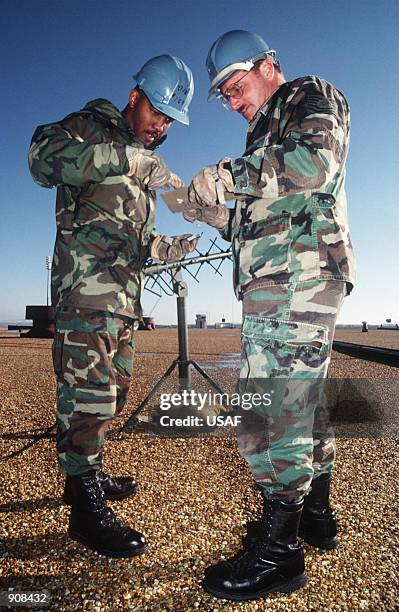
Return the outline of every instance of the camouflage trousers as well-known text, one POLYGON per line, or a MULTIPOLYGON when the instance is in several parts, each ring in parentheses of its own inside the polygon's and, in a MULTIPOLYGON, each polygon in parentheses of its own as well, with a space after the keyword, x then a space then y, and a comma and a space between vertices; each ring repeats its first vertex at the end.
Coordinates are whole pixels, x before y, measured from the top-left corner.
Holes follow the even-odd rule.
POLYGON ((241 405, 241 424, 238 429, 238 444, 240 453, 248 462, 254 478, 267 498, 288 501, 298 500, 308 493, 312 477, 331 472, 335 457, 334 434, 329 421, 324 392, 324 386, 331 354, 335 324, 346 290, 346 283, 336 281, 309 281, 265 287, 260 280, 254 282, 244 294, 240 382, 240 394, 250 402, 245 411, 241 405))
POLYGON ((64 474, 73 475, 81 474, 91 469, 100 469, 102 465, 102 452, 106 430, 112 419, 120 413, 126 401, 130 383, 135 347, 133 337, 133 320, 123 320, 106 312, 81 309, 64 309, 56 314, 56 332, 53 344, 53 363, 57 381, 57 450, 60 469, 64 474))

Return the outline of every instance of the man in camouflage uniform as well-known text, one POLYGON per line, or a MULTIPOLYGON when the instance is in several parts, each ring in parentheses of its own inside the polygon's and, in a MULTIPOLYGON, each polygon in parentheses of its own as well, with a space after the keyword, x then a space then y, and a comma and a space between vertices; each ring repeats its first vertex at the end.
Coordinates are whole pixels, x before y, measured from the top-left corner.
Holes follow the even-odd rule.
POLYGON ((188 124, 188 109, 193 93, 192 71, 179 58, 163 55, 150 59, 135 76, 138 85, 130 92, 127 105, 121 113, 109 100, 97 99, 59 122, 38 127, 33 137, 29 153, 30 170, 36 182, 45 187, 57 186, 56 216, 57 230, 52 273, 52 302, 56 312, 56 332, 53 347, 54 368, 57 379, 57 447, 60 469, 67 476, 63 500, 71 506, 69 533, 72 538, 100 553, 116 557, 128 557, 142 553, 147 549, 144 535, 121 523, 105 503, 105 499, 122 499, 135 493, 136 483, 131 477, 112 478, 102 471, 102 452, 106 430, 113 418, 120 413, 127 399, 135 347, 133 336, 134 322, 142 315, 140 303, 144 263, 151 256, 163 261, 175 261, 194 249, 196 241, 188 235, 171 237, 157 235, 154 230, 155 190, 183 184, 151 150, 162 143, 173 120, 188 124))
POLYGON ((303 550, 298 541, 298 532, 309 543, 328 550, 337 546, 335 515, 329 505, 329 487, 336 447, 325 410, 323 387, 330 358, 335 325, 343 298, 351 290, 354 280, 354 260, 348 229, 344 184, 346 159, 349 140, 349 108, 343 95, 332 85, 315 76, 307 76, 286 82, 275 53, 259 35, 239 30, 226 33, 213 44, 207 58, 207 67, 211 82, 209 100, 218 96, 227 107, 240 113, 249 123, 246 150, 241 158, 225 158, 215 166, 208 166, 195 176, 189 188, 189 198, 192 208, 185 213, 185 219, 204 221, 218 229, 223 237, 232 242, 234 262, 234 284, 237 297, 243 302, 243 318, 240 387, 242 392, 268 394, 272 405, 255 403, 249 412, 242 411, 242 426, 238 433, 239 450, 248 463, 263 498, 263 519, 249 523, 243 551, 230 560, 208 568, 203 586, 216 596, 236 600, 253 599, 274 591, 288 592, 306 584, 303 550), (225 199, 237 199, 235 209, 227 208, 225 199))

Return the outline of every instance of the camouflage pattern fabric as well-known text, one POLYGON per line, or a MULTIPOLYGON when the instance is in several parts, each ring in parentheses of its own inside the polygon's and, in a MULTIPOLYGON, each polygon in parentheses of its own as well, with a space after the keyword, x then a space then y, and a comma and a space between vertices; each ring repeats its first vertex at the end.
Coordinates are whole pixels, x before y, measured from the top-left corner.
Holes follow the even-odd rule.
POLYGON ((53 345, 53 359, 54 369, 57 379, 57 448, 59 463, 62 472, 69 475, 77 475, 92 469, 100 469, 102 465, 102 452, 106 430, 112 419, 120 413, 126 401, 130 383, 135 347, 133 336, 133 320, 124 320, 107 312, 78 309, 74 310, 65 308, 58 312, 56 320, 56 332, 53 345))
POLYGON ((57 186, 56 215, 57 233, 52 268, 52 305, 56 308, 69 307, 108 311, 125 316, 133 317, 141 315, 140 300, 143 264, 149 256, 149 247, 154 235, 155 195, 136 176, 127 176, 129 165, 126 153, 132 147, 144 149, 117 108, 107 101, 100 99, 88 103, 81 111, 69 115, 62 121, 41 126, 36 129, 29 152, 29 165, 33 177, 38 184, 45 187, 57 186))
POLYGON ((243 297, 243 319, 240 383, 240 392, 256 397, 249 410, 241 410, 242 423, 238 431, 239 451, 248 463, 255 480, 268 498, 289 501, 297 500, 308 492, 313 475, 332 472, 335 455, 334 435, 329 421, 324 394, 324 385, 331 353, 336 320, 347 288, 345 282, 327 281, 309 281, 272 286, 258 281, 243 297), (261 404, 255 394, 270 394, 271 405, 261 404))
POLYGON ((270 285, 314 279, 345 281, 353 285, 355 278, 354 256, 348 229, 345 187, 345 164, 348 150, 350 123, 349 107, 345 98, 334 86, 314 76, 307 76, 283 84, 255 115, 249 127, 246 149, 242 157, 231 160, 229 168, 235 181, 234 194, 240 198, 226 220, 226 212, 220 215, 221 224, 213 217, 211 225, 222 228, 221 233, 224 238, 232 241, 234 260, 234 284, 237 297, 241 300, 244 288, 257 279, 267 280, 270 285))

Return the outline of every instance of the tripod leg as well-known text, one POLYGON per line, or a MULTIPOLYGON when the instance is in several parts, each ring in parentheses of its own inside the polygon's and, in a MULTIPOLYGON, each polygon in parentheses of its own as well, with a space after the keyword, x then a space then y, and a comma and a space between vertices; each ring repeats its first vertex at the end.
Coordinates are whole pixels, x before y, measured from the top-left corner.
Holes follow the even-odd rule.
POLYGON ((179 359, 175 359, 171 364, 164 373, 137 408, 133 411, 129 417, 125 422, 119 431, 129 431, 129 429, 134 429, 135 423, 137 416, 142 410, 144 407, 157 391, 179 363, 179 359))
POLYGON ((189 360, 189 363, 193 365, 193 366, 201 375, 204 378, 220 393, 224 395, 223 391, 213 379, 193 360, 189 360))

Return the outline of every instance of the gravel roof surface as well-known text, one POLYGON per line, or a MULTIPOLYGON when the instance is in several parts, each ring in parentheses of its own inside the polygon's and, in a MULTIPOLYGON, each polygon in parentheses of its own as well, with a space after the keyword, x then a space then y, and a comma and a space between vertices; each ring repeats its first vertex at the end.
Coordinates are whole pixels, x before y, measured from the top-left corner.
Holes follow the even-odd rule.
POLYGON ((399 330, 384 330, 372 329, 364 333, 357 329, 349 329, 337 328, 335 334, 335 339, 337 340, 372 346, 377 346, 394 349, 399 349, 399 330))
MULTIPOLYGON (((68 508, 61 504, 63 481, 57 470, 54 439, 51 434, 17 457, 0 464, 0 589, 51 591, 51 608, 59 610, 207 610, 264 610, 292 612, 315 610, 348 610, 393 611, 398 609, 399 576, 397 551, 399 545, 397 468, 399 457, 398 435, 395 431, 398 369, 333 353, 330 375, 355 386, 355 379, 366 381, 369 387, 356 387, 353 404, 367 393, 371 408, 381 400, 382 389, 389 389, 388 408, 383 401, 379 410, 391 418, 391 426, 368 430, 351 421, 338 437, 338 455, 331 499, 339 514, 341 545, 336 551, 324 552, 306 545, 306 560, 309 582, 306 587, 290 595, 276 594, 255 602, 235 604, 214 598, 203 591, 200 584, 204 569, 223 555, 227 557, 236 552, 247 520, 260 513, 260 500, 245 464, 238 455, 234 436, 212 436, 168 438, 141 433, 122 433, 106 443, 105 469, 115 475, 135 474, 140 484, 136 497, 110 504, 121 518, 147 535, 150 552, 138 558, 108 561, 70 540, 67 535, 68 508)), ((49 340, 17 338, 0 330, 0 455, 6 455, 29 440, 28 433, 51 426, 54 421, 54 383, 49 340)), ((114 429, 121 425, 177 355, 177 332, 174 328, 137 333, 138 348, 130 398, 114 429)), ((190 330, 190 355, 204 366, 223 388, 233 388, 238 366, 239 330, 209 330, 190 330)), ((351 330, 337 330, 337 339, 389 347, 399 336, 396 332, 373 330, 365 334, 351 330)), ((165 390, 175 390, 173 377, 165 386, 165 390)))

